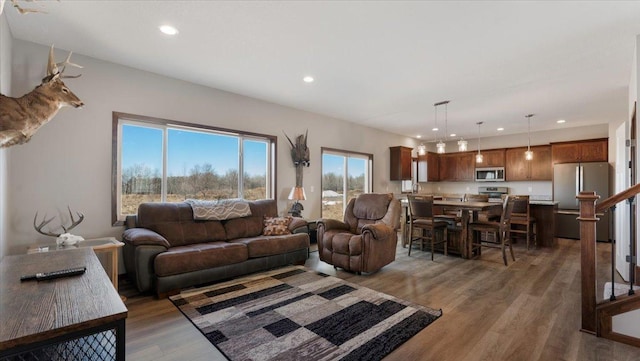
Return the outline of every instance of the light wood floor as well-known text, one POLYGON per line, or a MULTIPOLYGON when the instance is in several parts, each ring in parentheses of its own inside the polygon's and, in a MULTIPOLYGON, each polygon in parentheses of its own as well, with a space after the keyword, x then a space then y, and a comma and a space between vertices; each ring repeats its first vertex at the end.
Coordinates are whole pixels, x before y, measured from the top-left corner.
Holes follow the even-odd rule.
MULTIPOLYGON (((389 355, 385 360, 436 360, 441 361, 494 360, 640 360, 640 349, 600 338, 580 332, 580 265, 578 241, 560 239, 556 249, 540 249, 527 251, 520 246, 515 247, 517 261, 504 267, 498 250, 484 250, 480 260, 463 260, 457 257, 438 254, 432 263, 429 252, 412 251, 412 257, 406 257, 407 250, 399 246, 396 261, 374 274, 359 276, 338 270, 320 261, 316 252, 312 253, 306 266, 403 299, 434 308, 443 308, 444 315, 389 355)), ((168 300, 157 300, 152 297, 132 294, 131 287, 124 284, 120 290, 129 297, 126 303, 129 310, 127 322, 127 360, 224 360, 224 358, 168 300)), ((610 272, 607 265, 610 255, 610 244, 598 244, 599 263, 598 274, 603 283, 610 272)))

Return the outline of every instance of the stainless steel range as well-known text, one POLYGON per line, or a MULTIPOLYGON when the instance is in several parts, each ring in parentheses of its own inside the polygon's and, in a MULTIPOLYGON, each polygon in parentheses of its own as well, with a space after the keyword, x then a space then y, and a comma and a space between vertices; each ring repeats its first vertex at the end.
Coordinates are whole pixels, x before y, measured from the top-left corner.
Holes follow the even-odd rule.
POLYGON ((509 191, 509 187, 478 187, 478 194, 485 194, 489 196, 489 202, 502 202, 502 197, 503 195, 507 195, 509 191))

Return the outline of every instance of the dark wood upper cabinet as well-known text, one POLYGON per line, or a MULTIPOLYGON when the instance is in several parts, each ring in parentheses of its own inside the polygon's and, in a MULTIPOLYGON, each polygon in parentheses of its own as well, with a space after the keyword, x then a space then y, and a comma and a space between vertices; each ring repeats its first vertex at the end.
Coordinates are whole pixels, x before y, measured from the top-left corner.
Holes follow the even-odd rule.
POLYGON ((457 181, 474 181, 475 167, 475 157, 472 153, 469 152, 465 153, 457 153, 457 181))
POLYGON ((505 169, 506 181, 548 180, 552 180, 551 146, 546 145, 544 146, 537 146, 531 147, 533 154, 533 159, 529 161, 525 159, 525 155, 526 147, 514 148, 507 149, 505 153, 505 161, 506 159, 505 169))
POLYGON ((428 152, 427 154, 418 156, 418 161, 417 182, 431 182, 440 180, 439 171, 439 157, 437 153, 428 152))
POLYGON ((455 153, 439 154, 439 179, 442 181, 474 181, 475 163, 474 152, 464 152, 462 153, 455 153))
POLYGON ((457 160, 455 154, 439 154, 439 176, 441 181, 455 181, 457 177, 457 160))
POLYGON ((561 163, 588 162, 604 162, 608 161, 608 139, 604 138, 602 139, 598 139, 570 142, 554 143, 551 145, 552 151, 552 164, 561 163))
MULTIPOLYGON (((430 152, 417 158, 417 182, 448 181, 474 181, 475 168, 494 167, 505 167, 505 181, 551 181, 553 174, 553 164, 559 163, 608 161, 608 138, 581 141, 554 143, 550 145, 532 146, 533 159, 528 162, 525 158, 526 147, 502 149, 494 149, 481 151, 485 160, 480 164, 475 163, 475 151, 439 154, 430 152)), ((391 180, 411 179, 411 148, 401 147, 391 147, 391 180), (401 162, 409 162, 402 167, 401 162)))
POLYGON ((412 178, 411 170, 412 158, 411 156, 412 148, 405 147, 399 146, 394 147, 390 147, 390 180, 394 181, 399 180, 411 180, 412 178))
POLYGON ((510 148, 506 150, 505 155, 506 162, 505 167, 505 181, 517 181, 528 180, 529 174, 529 168, 526 161, 524 157, 524 153, 527 148, 510 148))
POLYGON ((530 180, 552 180, 553 175, 553 171, 551 159, 552 151, 551 146, 542 146, 530 147, 533 152, 533 159, 529 161, 530 171, 530 180))
MULTIPOLYGON (((492 150, 480 151, 483 156, 483 163, 477 165, 478 168, 485 167, 505 167, 505 149, 494 149, 492 150)), ((474 158, 475 160, 475 155, 474 158)))

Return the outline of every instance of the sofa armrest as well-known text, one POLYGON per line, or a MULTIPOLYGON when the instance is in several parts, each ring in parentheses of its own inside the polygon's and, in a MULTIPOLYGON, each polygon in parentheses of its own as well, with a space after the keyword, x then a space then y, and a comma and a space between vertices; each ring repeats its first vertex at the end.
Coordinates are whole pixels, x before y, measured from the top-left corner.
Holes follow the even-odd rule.
POLYGON ((374 224, 370 224, 363 226, 362 231, 362 235, 366 232, 370 232, 373 236, 373 238, 377 240, 386 239, 391 237, 395 237, 395 230, 389 226, 383 223, 378 223, 374 224))
POLYGON ((134 228, 137 226, 137 215, 127 215, 124 222, 125 229, 129 229, 134 228))
POLYGON ((132 228, 124 231, 123 236, 123 241, 132 245, 133 246, 149 245, 158 246, 169 248, 170 246, 169 242, 165 238, 159 234, 151 230, 143 228, 132 228))
POLYGON ((291 222, 288 227, 292 234, 297 232, 295 231, 303 227, 307 227, 308 224, 306 220, 302 218, 294 217, 293 217, 291 222))
POLYGON ((349 225, 341 221, 332 219, 320 219, 317 223, 318 228, 323 227, 325 231, 334 229, 350 231, 349 225))

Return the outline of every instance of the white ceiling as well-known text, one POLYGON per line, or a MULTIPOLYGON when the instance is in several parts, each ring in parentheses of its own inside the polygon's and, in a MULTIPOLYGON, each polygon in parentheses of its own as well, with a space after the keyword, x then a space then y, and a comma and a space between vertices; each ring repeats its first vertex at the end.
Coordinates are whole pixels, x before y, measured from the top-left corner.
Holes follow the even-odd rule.
MULTIPOLYGON (((622 121, 628 117, 628 89, 636 34, 640 34, 640 1, 508 2, 504 1, 426 2, 251 1, 247 2, 197 1, 92 1, 62 0, 58 2, 19 2, 24 7, 42 9, 48 13, 19 15, 8 1, 4 11, 14 38, 47 45, 212 87, 413 137, 420 133, 433 140, 434 103, 448 99, 448 130, 468 138, 477 137, 476 122, 483 121, 482 136, 497 134, 496 128, 505 127, 504 134, 527 132, 525 114, 535 113, 531 126, 532 131, 563 128, 622 121), (158 25, 171 24, 179 29, 178 36, 170 37, 159 32, 158 25), (311 85, 301 81, 304 75, 312 75, 317 80, 311 85), (557 119, 566 119, 566 125, 555 124, 557 119)), ((444 108, 439 108, 438 119, 442 129, 444 108)))

